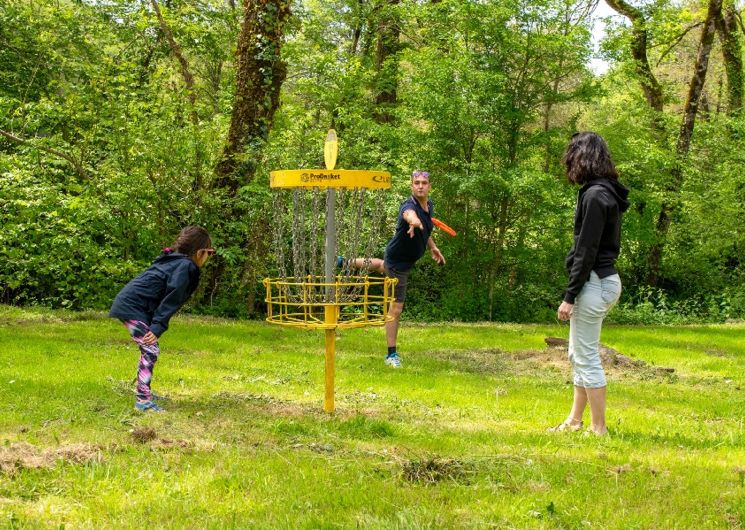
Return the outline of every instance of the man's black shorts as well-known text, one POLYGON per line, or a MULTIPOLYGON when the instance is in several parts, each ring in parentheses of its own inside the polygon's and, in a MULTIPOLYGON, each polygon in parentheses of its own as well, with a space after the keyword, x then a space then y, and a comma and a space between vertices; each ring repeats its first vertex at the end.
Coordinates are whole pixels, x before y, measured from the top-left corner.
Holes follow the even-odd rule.
POLYGON ((394 299, 396 302, 403 303, 406 297, 407 283, 410 270, 404 271, 403 272, 387 265, 389 264, 384 263, 385 276, 398 279, 398 282, 394 289, 394 299))

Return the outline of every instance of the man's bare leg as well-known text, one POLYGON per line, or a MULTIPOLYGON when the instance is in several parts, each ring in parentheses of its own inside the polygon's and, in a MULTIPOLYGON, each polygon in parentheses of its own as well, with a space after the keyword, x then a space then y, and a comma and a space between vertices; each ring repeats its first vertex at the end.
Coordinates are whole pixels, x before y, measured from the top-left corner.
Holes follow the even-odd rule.
POLYGON ((373 258, 368 260, 364 258, 350 258, 348 261, 349 267, 357 269, 366 269, 369 271, 377 272, 380 274, 384 274, 384 261, 379 258, 373 258))
POLYGON ((393 319, 385 323, 387 343, 389 348, 396 346, 397 336, 399 325, 400 316, 403 309, 404 303, 400 302, 392 302, 387 315, 393 319))

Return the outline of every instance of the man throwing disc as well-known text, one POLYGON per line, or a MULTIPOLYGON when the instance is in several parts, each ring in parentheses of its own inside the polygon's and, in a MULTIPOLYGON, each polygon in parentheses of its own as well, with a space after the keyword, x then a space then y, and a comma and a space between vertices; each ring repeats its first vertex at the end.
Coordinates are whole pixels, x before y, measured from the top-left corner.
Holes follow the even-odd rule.
MULTIPOLYGON (((429 173, 425 171, 413 171, 411 179, 411 195, 400 206, 395 233, 387 245, 383 260, 377 258, 370 260, 355 258, 348 260, 347 266, 355 268, 365 268, 399 279, 394 291, 394 301, 389 308, 388 315, 391 320, 385 324, 388 350, 384 363, 398 369, 401 365, 401 360, 397 350, 397 336, 400 317, 405 301, 409 273, 413 266, 424 254, 428 247, 432 257, 438 264, 445 264, 446 260, 434 242, 431 236, 433 225, 432 221, 433 205, 429 197, 431 186, 429 173)), ((339 266, 344 265, 344 259, 340 258, 339 266)))

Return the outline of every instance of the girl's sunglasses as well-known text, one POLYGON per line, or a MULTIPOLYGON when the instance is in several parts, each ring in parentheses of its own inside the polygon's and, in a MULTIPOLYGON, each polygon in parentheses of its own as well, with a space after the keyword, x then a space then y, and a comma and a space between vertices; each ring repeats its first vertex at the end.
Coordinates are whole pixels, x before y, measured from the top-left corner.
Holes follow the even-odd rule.
POLYGON ((215 254, 215 252, 216 252, 214 248, 209 248, 205 249, 200 249, 203 251, 207 253, 207 255, 211 256, 215 254))

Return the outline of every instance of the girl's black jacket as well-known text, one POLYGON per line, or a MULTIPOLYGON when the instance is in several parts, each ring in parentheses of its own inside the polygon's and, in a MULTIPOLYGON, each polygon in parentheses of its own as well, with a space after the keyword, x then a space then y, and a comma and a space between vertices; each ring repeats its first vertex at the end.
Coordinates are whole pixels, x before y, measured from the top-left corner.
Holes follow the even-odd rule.
POLYGON ((180 253, 162 253, 151 266, 127 284, 117 295, 110 310, 109 316, 123 320, 138 320, 146 323, 158 338, 167 330, 170 318, 190 297, 197 288, 200 276, 200 268, 187 256, 180 253))
POLYGON ((630 204, 627 198, 630 191, 617 181, 608 179, 596 179, 587 183, 579 190, 574 222, 574 243, 566 259, 566 268, 569 274, 569 282, 563 299, 572 305, 593 270, 602 278, 616 274, 615 263, 620 251, 622 213, 626 211, 630 204))

